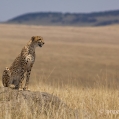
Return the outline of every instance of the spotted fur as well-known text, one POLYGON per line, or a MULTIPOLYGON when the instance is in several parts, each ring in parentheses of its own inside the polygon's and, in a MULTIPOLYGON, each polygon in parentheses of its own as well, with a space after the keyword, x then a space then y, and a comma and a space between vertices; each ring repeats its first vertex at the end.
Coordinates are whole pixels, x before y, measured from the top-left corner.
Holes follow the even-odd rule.
POLYGON ((40 36, 33 36, 27 44, 28 45, 25 45, 21 51, 21 52, 9 68, 7 66, 3 72, 2 81, 4 87, 8 87, 15 88, 21 90, 28 90, 29 79, 30 77, 31 70, 35 61, 35 49, 37 46, 42 47, 44 43, 43 38, 40 36), (26 82, 24 88, 23 85, 24 75, 26 72, 26 82))

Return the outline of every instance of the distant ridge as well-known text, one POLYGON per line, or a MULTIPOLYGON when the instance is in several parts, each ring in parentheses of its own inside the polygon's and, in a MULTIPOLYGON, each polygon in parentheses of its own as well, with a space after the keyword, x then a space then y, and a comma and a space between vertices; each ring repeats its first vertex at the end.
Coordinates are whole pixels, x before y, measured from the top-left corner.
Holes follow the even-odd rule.
POLYGON ((51 12, 46 12, 30 13, 21 15, 7 21, 6 23, 19 24, 37 25, 51 25, 68 26, 102 26, 114 24, 119 24, 119 10, 117 10, 113 11, 98 12, 92 13, 67 13, 51 12))

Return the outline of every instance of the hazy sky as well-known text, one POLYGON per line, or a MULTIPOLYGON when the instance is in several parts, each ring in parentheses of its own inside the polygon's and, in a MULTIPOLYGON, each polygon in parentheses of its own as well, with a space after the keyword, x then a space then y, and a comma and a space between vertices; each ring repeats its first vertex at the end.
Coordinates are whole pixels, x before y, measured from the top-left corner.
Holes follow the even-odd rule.
POLYGON ((53 12, 60 12, 67 13, 65 12, 78 13, 85 13, 101 11, 114 10, 115 10, 119 9, 119 0, 0 0, 0 21, 5 21, 12 18, 25 13, 38 12, 50 11, 53 12))

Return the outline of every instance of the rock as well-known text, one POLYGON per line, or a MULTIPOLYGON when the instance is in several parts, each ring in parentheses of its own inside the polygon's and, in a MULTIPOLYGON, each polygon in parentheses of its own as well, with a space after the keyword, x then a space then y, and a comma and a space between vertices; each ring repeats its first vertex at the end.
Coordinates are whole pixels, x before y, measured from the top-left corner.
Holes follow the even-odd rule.
MULTIPOLYGON (((61 118, 69 119, 69 117, 73 119, 78 119, 76 111, 74 111, 71 109, 62 101, 57 97, 51 94, 45 92, 33 91, 23 91, 15 90, 5 87, 1 87, 0 90, 0 117, 1 115, 4 119, 6 115, 6 112, 8 116, 15 118, 15 117, 19 117, 19 119, 27 117, 28 119, 32 119, 34 117, 36 119, 43 116, 44 118, 47 117, 53 119, 58 118, 62 119, 61 118)), ((8 118, 7 116, 6 118, 8 118)))

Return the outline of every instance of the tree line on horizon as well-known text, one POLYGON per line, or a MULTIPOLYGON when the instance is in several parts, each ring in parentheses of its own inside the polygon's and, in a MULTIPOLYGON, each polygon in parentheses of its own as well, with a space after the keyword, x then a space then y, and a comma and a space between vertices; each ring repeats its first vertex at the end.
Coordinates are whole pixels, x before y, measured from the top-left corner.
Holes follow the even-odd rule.
POLYGON ((42 12, 30 13, 21 15, 9 20, 6 22, 5 23, 21 24, 34 25, 50 25, 67 26, 102 26, 114 24, 119 24, 119 10, 115 10, 115 11, 96 12, 92 13, 68 13, 52 12, 42 12))

